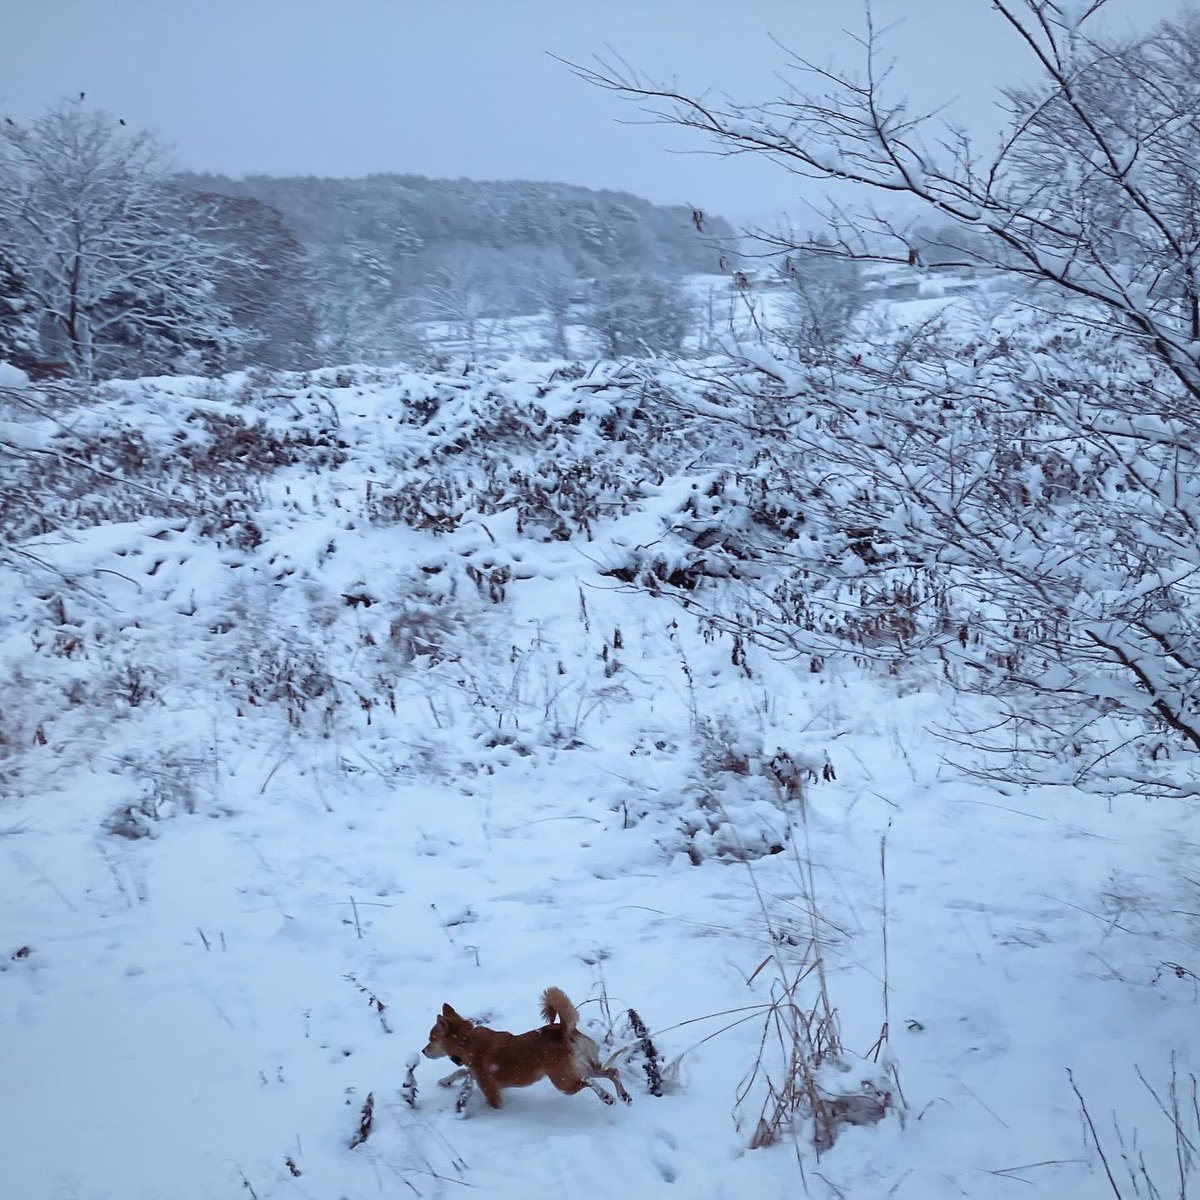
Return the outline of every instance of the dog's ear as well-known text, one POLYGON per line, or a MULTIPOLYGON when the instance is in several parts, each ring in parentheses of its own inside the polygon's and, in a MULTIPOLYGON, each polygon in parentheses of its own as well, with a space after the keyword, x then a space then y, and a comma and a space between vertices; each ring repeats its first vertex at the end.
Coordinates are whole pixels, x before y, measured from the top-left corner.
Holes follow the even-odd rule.
POLYGON ((453 1009, 448 1003, 444 1003, 442 1007, 442 1017, 455 1017, 457 1015, 453 1009))

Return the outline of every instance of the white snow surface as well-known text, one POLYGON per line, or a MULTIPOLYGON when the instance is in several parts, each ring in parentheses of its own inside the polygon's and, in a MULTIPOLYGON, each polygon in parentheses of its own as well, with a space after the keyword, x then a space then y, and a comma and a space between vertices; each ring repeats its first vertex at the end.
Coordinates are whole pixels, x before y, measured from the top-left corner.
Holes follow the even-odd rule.
POLYGON ((28 382, 28 375, 24 371, 5 361, 0 360, 0 386, 9 387, 24 387, 28 382))
MULTIPOLYGON (((448 532, 370 518, 369 501, 416 451, 399 418, 431 385, 417 377, 358 371, 265 387, 275 427, 332 430, 345 461, 280 465, 243 495, 262 539, 215 535, 200 508, 62 523, 23 536, 0 576, 5 761, 0 829, 0 1193, 18 1200, 214 1200, 298 1197, 789 1197, 1097 1197, 1109 1190, 1067 1071, 1071 1071, 1123 1186, 1139 1156, 1167 1195, 1175 1179, 1175 1133, 1150 1091, 1192 1093, 1197 1021, 1196 814, 1139 798, 1104 800, 1065 787, 1023 792, 966 777, 931 730, 962 704, 933 674, 881 678, 846 660, 815 673, 715 634, 671 599, 628 588, 605 571, 627 547, 652 542, 677 500, 670 480, 563 541, 508 509, 462 516, 448 532), (543 987, 564 988, 607 1054, 630 1042, 624 1013, 636 1008, 677 1077, 657 1098, 636 1059, 623 1066, 632 1108, 536 1086, 507 1092, 499 1112, 435 1086, 449 1064, 419 1061, 415 1108, 400 1087, 443 1002, 505 1030, 533 1029, 543 987), (882 1024, 900 1088, 884 1121, 843 1131, 819 1157, 801 1120, 774 1146, 749 1149, 768 1079, 778 1086, 785 1066, 763 1009, 803 957, 816 927, 844 1044, 847 1087, 874 1077, 882 1024), (813 772, 802 801, 771 788, 765 763, 779 750, 813 772), (370 1136, 350 1149, 368 1093, 376 1106, 370 1136)), ((70 416, 75 431, 120 419, 168 442, 188 411, 240 412, 249 383, 243 378, 114 384, 70 416)), ((546 383, 546 368, 508 364, 492 386, 525 395, 546 383)), ((38 422, 23 419, 18 448, 41 445, 38 422)), ((589 403, 581 385, 542 403, 589 403)), ((453 454, 449 416, 431 454, 453 454)), ((796 995, 815 1004, 815 976, 796 995)))

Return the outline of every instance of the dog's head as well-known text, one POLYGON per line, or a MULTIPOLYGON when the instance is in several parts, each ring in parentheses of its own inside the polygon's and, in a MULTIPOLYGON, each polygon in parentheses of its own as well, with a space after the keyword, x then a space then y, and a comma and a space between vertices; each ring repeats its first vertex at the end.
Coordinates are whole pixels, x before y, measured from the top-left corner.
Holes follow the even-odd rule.
POLYGON ((428 1043, 423 1051, 424 1056, 434 1059, 446 1057, 451 1057, 457 1064, 465 1036, 473 1027, 473 1023, 461 1016, 448 1004, 443 1004, 442 1011, 436 1020, 430 1032, 428 1043))

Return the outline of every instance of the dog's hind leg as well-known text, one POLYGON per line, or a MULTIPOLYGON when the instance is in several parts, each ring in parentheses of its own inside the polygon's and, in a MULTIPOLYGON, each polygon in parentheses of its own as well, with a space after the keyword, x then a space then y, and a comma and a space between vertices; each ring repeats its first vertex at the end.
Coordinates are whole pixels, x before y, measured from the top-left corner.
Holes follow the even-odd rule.
POLYGON ((605 1067, 598 1067, 589 1074, 607 1079, 612 1083, 620 1099, 627 1105, 632 1104, 634 1098, 626 1091, 619 1073, 615 1068, 605 1067))
MULTIPOLYGON (((601 1063, 597 1052, 592 1052, 581 1062, 577 1059, 581 1075, 594 1090, 599 1090, 591 1081, 597 1078, 604 1078, 612 1083, 617 1094, 625 1104, 632 1104, 632 1097, 624 1087, 619 1071, 612 1064, 611 1058, 608 1065, 601 1063)), ((613 1103, 606 1091, 605 1096, 608 1103, 613 1103)))
MULTIPOLYGON (((613 1106, 615 1101, 610 1093, 605 1089, 601 1087, 591 1079, 583 1080, 583 1085, 589 1088, 598 1095, 607 1106, 613 1106)), ((626 1102, 631 1102, 631 1098, 625 1096, 626 1102)))
POLYGON ((564 1074, 550 1073, 550 1080, 558 1090, 567 1095, 574 1095, 585 1088, 589 1088, 607 1105, 612 1106, 615 1102, 610 1093, 586 1076, 580 1077, 573 1074, 564 1074))
POLYGON ((570 1096, 574 1096, 578 1092, 582 1092, 584 1087, 589 1087, 609 1106, 617 1103, 607 1091, 591 1079, 579 1079, 565 1080, 562 1084, 556 1079, 551 1080, 560 1092, 564 1092, 570 1096))

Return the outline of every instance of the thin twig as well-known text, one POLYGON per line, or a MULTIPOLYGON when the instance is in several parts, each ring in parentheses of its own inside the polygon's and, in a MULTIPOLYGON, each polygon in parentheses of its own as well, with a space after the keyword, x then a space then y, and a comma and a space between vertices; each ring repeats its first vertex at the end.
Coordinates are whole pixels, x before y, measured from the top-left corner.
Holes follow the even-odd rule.
POLYGON ((1101 1161, 1114 1195, 1119 1200, 1123 1200, 1123 1196, 1114 1178, 1085 1100, 1075 1082, 1072 1071, 1068 1067, 1067 1072, 1070 1085, 1076 1096, 1090 1133, 1093 1144, 1101 1161))

